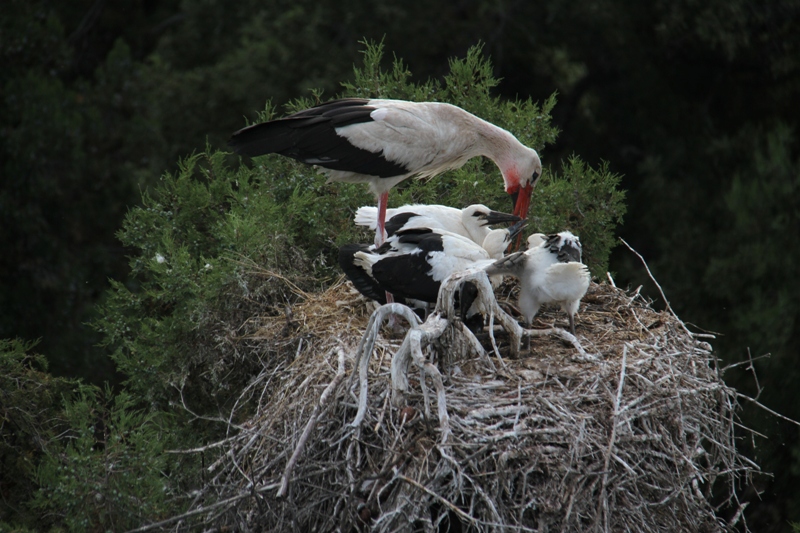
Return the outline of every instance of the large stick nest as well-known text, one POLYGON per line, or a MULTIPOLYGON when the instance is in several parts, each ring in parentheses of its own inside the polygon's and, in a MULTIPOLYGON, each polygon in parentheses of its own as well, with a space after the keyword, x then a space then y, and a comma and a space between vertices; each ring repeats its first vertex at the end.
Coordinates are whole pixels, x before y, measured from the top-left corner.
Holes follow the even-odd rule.
MULTIPOLYGON (((576 317, 577 341, 562 329, 567 319, 558 309, 543 310, 531 335, 504 321, 492 297, 486 308, 495 311, 494 334, 470 335, 443 300, 424 324, 416 324, 408 334, 379 327, 388 308, 377 310, 342 281, 324 293, 309 295, 286 316, 264 317, 258 335, 246 340, 281 355, 263 361, 263 371, 248 385, 230 418, 229 438, 200 450, 217 458, 207 469, 210 478, 183 519, 219 530, 292 531, 715 531, 732 529, 743 508, 735 493, 742 479, 758 468, 737 453, 734 440, 736 393, 723 382, 709 344, 671 313, 655 311, 642 297, 606 284, 592 283, 576 317), (515 335, 522 335, 519 352, 515 354, 515 335)), ((499 301, 515 302, 513 284, 506 284, 499 301)))

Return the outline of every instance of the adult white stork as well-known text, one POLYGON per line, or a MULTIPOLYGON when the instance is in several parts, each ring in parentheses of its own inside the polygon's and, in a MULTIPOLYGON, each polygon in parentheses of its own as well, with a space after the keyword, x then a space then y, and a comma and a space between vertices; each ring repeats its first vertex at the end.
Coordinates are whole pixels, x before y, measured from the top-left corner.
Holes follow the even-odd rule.
MULTIPOLYGON (((417 228, 427 228, 452 232, 467 238, 482 246, 484 241, 491 231, 491 225, 509 222, 519 222, 520 216, 504 213, 492 210, 481 204, 475 204, 462 209, 439 205, 411 204, 400 207, 387 209, 385 228, 388 237, 401 230, 417 228)), ((363 206, 356 211, 354 222, 358 225, 368 227, 376 231, 378 220, 378 209, 372 206, 363 206)), ((503 257, 501 251, 495 258, 503 257)))
POLYGON ((506 191, 514 201, 514 214, 526 219, 533 187, 542 173, 541 161, 536 151, 524 145, 511 133, 451 104, 432 102, 412 102, 396 100, 347 98, 324 103, 279 119, 246 127, 233 134, 228 144, 238 153, 251 156, 278 153, 321 168, 331 181, 367 184, 378 199, 378 213, 375 243, 380 246, 385 239, 384 229, 389 189, 411 176, 430 177, 462 166, 472 157, 485 156, 494 161, 501 171, 506 191))
POLYGON ((442 281, 452 273, 470 268, 481 268, 492 264, 496 255, 503 252, 527 222, 521 221, 509 228, 492 230, 481 245, 455 233, 427 228, 406 229, 395 234, 379 247, 357 244, 344 246, 340 249, 339 262, 348 277, 363 295, 383 303, 383 291, 401 298, 432 303, 436 301, 442 281))
POLYGON ((528 326, 543 303, 556 303, 567 313, 572 334, 575 334, 574 316, 578 309, 580 301, 588 289, 590 278, 588 268, 580 262, 582 249, 579 239, 570 232, 562 232, 548 237, 539 245, 525 251, 512 254, 497 261, 485 270, 491 275, 501 274, 514 276, 520 279, 519 305, 528 326))

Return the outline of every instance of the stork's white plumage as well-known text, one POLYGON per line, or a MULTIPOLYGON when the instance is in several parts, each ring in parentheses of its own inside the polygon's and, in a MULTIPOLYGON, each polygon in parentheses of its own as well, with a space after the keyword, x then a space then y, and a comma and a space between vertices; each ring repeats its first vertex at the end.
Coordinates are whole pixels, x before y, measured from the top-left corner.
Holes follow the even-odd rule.
POLYGON ((490 275, 502 274, 515 276, 520 279, 519 308, 529 326, 543 303, 557 303, 568 315, 571 331, 575 334, 574 316, 578 309, 580 301, 588 289, 590 277, 587 267, 580 262, 582 249, 579 239, 570 232, 563 232, 547 237, 540 245, 530 248, 524 252, 517 252, 497 261, 486 269, 490 275))
POLYGON ((531 320, 542 303, 557 303, 568 316, 571 332, 575 336, 575 327, 574 316, 578 310, 580 301, 587 291, 590 283, 590 274, 588 269, 582 262, 567 262, 552 265, 546 269, 544 283, 536 290, 531 292, 531 296, 524 301, 521 293, 520 300, 520 308, 529 315, 531 320))
POLYGON ((484 156, 493 160, 500 170, 504 181, 505 190, 514 199, 514 214, 526 219, 533 187, 542 172, 541 161, 536 151, 524 145, 509 132, 451 104, 432 102, 411 102, 398 100, 349 98, 327 102, 279 119, 243 128, 232 135, 229 144, 238 153, 251 156, 278 153, 321 168, 331 181, 366 183, 378 198, 378 222, 376 230, 376 246, 385 240, 384 227, 389 189, 411 176, 430 177, 462 166, 473 157, 484 156))
MULTIPOLYGON (((467 238, 478 244, 482 245, 492 229, 491 225, 509 222, 519 222, 520 216, 494 211, 481 204, 475 204, 462 209, 441 205, 411 204, 395 208, 387 209, 385 229, 389 237, 400 231, 417 228, 426 228, 449 231, 467 238)), ((363 206, 356 211, 354 222, 358 225, 368 227, 376 231, 378 220, 378 209, 371 206, 363 206)), ((502 252, 494 258, 503 257, 502 252)))
POLYGON ((509 228, 492 230, 481 245, 455 233, 427 228, 419 228, 403 230, 388 238, 382 246, 348 245, 340 249, 339 261, 347 276, 364 295, 376 300, 382 301, 382 290, 399 297, 427 302, 435 302, 442 281, 451 274, 470 268, 481 268, 491 265, 494 261, 493 257, 507 248, 511 241, 525 225, 524 220, 509 228))

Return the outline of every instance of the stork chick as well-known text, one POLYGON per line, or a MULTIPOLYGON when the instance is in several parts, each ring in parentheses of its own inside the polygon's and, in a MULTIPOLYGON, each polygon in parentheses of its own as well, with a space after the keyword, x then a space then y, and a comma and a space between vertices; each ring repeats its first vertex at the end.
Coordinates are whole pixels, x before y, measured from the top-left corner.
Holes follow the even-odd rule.
MULTIPOLYGON (((400 231, 417 228, 429 228, 435 230, 445 230, 465 237, 482 246, 484 241, 492 229, 492 225, 501 223, 516 222, 520 220, 520 216, 495 211, 482 204, 474 204, 462 209, 441 205, 410 204, 396 208, 387 209, 385 229, 389 237, 400 231)), ((356 211, 354 222, 358 225, 376 229, 378 213, 376 208, 372 206, 363 206, 356 211)), ((494 258, 503 257, 501 253, 494 258)))
POLYGON ((580 301, 588 289, 590 278, 588 268, 580 262, 582 249, 578 238, 568 231, 548 236, 541 244, 523 252, 518 252, 502 258, 485 269, 489 275, 503 274, 517 277, 520 281, 519 306, 528 327, 543 303, 557 303, 568 316, 571 332, 575 336, 575 326, 574 315, 578 310, 580 301))

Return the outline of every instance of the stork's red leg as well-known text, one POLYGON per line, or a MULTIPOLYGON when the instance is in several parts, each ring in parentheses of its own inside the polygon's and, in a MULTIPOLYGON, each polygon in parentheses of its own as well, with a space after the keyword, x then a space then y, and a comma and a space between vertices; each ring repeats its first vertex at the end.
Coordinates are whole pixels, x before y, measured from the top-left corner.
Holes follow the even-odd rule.
POLYGON ((386 239, 385 222, 388 199, 388 191, 379 195, 378 202, 378 211, 376 232, 375 239, 375 243, 376 247, 382 246, 386 239))
MULTIPOLYGON (((385 222, 388 199, 388 191, 379 195, 378 202, 378 211, 376 232, 375 239, 375 243, 376 247, 382 246, 386 239, 385 222)), ((385 294, 386 298, 386 303, 394 303, 393 295, 389 292, 387 290, 385 294)))

